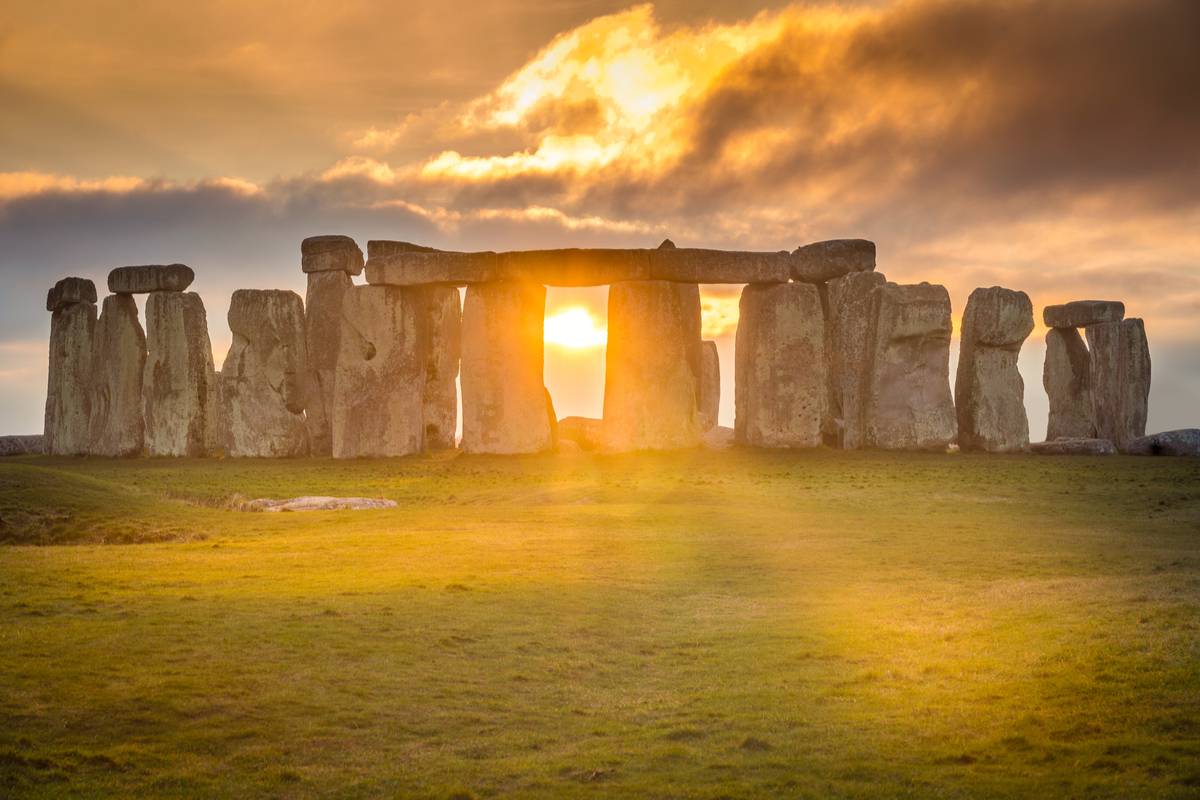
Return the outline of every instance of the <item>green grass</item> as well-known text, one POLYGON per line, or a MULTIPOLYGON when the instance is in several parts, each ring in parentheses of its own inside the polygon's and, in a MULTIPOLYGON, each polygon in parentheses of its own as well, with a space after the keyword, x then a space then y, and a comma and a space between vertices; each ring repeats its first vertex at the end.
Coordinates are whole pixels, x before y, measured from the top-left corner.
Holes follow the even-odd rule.
POLYGON ((1200 794, 1200 461, 1179 459, 986 457, 816 452, 783 454, 732 452, 623 457, 443 458, 350 462, 7 459, 0 464, 0 554, 0 797, 344 797, 1195 797, 1200 794), (276 515, 233 511, 237 498, 303 494, 385 496, 400 502, 394 510, 276 515))

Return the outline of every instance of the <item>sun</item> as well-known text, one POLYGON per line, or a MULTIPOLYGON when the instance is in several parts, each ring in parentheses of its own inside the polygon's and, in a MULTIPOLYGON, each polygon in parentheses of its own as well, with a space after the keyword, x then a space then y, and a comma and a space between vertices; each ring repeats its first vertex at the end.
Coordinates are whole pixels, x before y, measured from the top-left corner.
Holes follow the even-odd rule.
POLYGON ((544 342, 564 347, 575 349, 585 349, 603 346, 608 338, 605 328, 598 327, 590 312, 584 306, 572 306, 563 309, 544 320, 544 342))

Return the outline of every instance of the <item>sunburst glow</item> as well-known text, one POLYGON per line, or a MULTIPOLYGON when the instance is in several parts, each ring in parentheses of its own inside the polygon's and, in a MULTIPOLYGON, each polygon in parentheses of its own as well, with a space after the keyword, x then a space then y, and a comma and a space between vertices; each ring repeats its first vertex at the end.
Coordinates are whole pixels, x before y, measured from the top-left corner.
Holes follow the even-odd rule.
POLYGON ((587 309, 581 306, 573 306, 561 310, 544 320, 544 339, 546 343, 573 349, 586 349, 603 346, 607 339, 607 332, 605 328, 598 326, 595 320, 587 309))

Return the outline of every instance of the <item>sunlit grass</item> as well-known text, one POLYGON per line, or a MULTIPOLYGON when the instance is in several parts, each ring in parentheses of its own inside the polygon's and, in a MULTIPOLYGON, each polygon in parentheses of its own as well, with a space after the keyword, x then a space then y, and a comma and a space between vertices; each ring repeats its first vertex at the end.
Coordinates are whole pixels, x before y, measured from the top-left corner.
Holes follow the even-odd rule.
POLYGON ((916 455, 728 452, 626 457, 448 458, 352 462, 8 460, 0 464, 0 540, 143 542, 138 544, 0 547, 0 796, 65 796, 500 796, 774 797, 779 796, 1194 796, 1200 785, 1200 463, 1185 460, 984 458, 916 455), (233 498, 300 494, 382 495, 400 502, 394 511, 252 514, 227 510, 233 498))

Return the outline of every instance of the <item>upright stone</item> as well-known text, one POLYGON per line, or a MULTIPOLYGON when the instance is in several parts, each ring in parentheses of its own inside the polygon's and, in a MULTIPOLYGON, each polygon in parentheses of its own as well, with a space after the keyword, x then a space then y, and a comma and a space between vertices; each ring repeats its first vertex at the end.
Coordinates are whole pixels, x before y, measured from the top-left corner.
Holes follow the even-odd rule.
POLYGON ((958 442, 960 449, 1002 453, 1024 451, 1029 445, 1028 420, 1024 404, 1024 384, 1017 365, 1020 348, 1034 327, 1032 303, 1026 293, 997 287, 975 289, 970 296, 964 313, 954 399, 958 424, 958 442))
POLYGON ((421 452, 423 443, 423 409, 426 337, 421 324, 421 304, 417 293, 410 289, 387 286, 355 286, 345 294, 341 306, 341 324, 332 405, 332 454, 336 458, 401 456, 421 452))
POLYGON ((281 290, 238 290, 233 293, 228 315, 233 341, 221 371, 222 444, 227 454, 234 457, 286 457, 303 456, 309 451, 304 413, 306 364, 305 327, 303 301, 295 292, 281 290))
POLYGON ((695 284, 660 281, 626 281, 610 285, 608 309, 608 333, 602 435, 604 449, 611 451, 657 450, 697 447, 701 430, 699 407, 701 392, 701 355, 699 287, 695 284))
POLYGON ((545 287, 540 284, 523 282, 487 282, 468 286, 462 315, 461 378, 463 417, 462 448, 469 453, 519 454, 545 451, 554 448, 556 421, 543 380, 545 287))
POLYGON ((719 358, 716 342, 712 341, 703 341, 701 352, 699 419, 702 431, 707 431, 717 424, 719 412, 721 387, 719 358))
POLYGON ((887 282, 883 273, 861 271, 851 273, 826 283, 829 313, 827 319, 827 349, 828 378, 830 385, 830 409, 837 445, 844 449, 858 449, 862 443, 862 405, 865 378, 870 359, 869 337, 874 290, 887 282))
POLYGON ((949 349, 952 327, 950 297, 943 286, 930 284, 902 285, 888 283, 874 290, 869 337, 870 359, 863 401, 863 444, 867 447, 908 450, 944 450, 956 437, 956 415, 949 382, 949 349))
POLYGON ((317 236, 304 240, 301 245, 302 268, 308 278, 305 302, 305 333, 308 369, 305 406, 310 453, 315 456, 330 456, 332 452, 332 408, 341 323, 341 311, 343 299, 353 286, 351 276, 363 270, 362 252, 352 238, 342 236, 317 236))
POLYGON ((735 377, 735 436, 739 443, 758 447, 787 448, 817 447, 822 441, 822 423, 826 416, 828 399, 824 319, 820 294, 814 285, 802 283, 749 285, 742 291, 736 340, 735 377))
POLYGON ((216 380, 204 306, 199 295, 191 292, 156 291, 150 293, 145 305, 146 321, 147 355, 143 377, 143 392, 146 451, 153 456, 203 456, 209 448, 216 419, 216 380))
POLYGON ((448 449, 455 447, 458 400, 457 382, 461 352, 461 307, 459 290, 452 286, 429 285, 414 289, 419 299, 422 317, 428 336, 425 358, 425 389, 423 405, 424 444, 425 450, 448 449))
POLYGON ((1093 409, 1091 363, 1088 348, 1078 330, 1074 328, 1051 328, 1046 335, 1046 352, 1043 375, 1043 386, 1049 399, 1049 410, 1046 440, 1051 441, 1062 438, 1075 439, 1090 439, 1096 435, 1093 409))
POLYGON ((92 355, 91 414, 89 453, 113 458, 141 455, 144 445, 143 396, 143 375, 146 359, 146 336, 140 323, 137 305, 131 294, 116 294, 106 297, 96 326, 92 355))
POLYGON ((44 422, 44 440, 45 452, 52 455, 75 455, 88 453, 89 445, 91 372, 93 343, 97 318, 95 288, 92 281, 79 278, 68 278, 58 282, 48 293, 47 310, 52 312, 49 351, 48 383, 44 422))
POLYGON ((1112 441, 1122 452, 1134 440, 1145 435, 1148 399, 1151 375, 1151 362, 1142 320, 1136 318, 1115 322, 1092 324, 1085 328, 1090 352, 1093 382, 1093 411, 1098 437, 1112 441))

